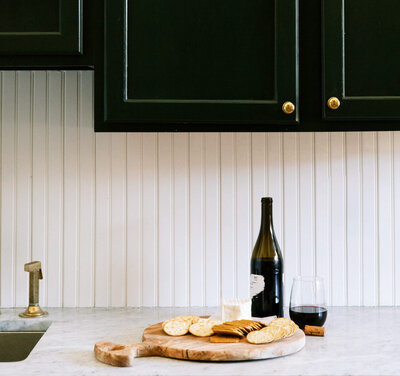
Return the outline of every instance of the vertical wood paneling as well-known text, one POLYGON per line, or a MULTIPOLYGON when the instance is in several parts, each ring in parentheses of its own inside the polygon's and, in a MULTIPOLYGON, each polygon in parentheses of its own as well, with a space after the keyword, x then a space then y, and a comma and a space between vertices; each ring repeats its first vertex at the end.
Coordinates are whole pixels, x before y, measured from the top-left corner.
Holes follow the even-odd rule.
POLYGON ((250 261, 253 244, 252 245, 251 218, 252 199, 251 192, 251 135, 248 133, 242 133, 236 136, 235 180, 236 192, 235 204, 236 208, 235 223, 236 263, 236 269, 235 273, 237 289, 236 296, 241 299, 249 298, 250 274, 250 261))
POLYGON ((314 170, 315 182, 315 232, 315 268, 316 266, 315 274, 323 278, 327 303, 331 304, 331 273, 330 268, 331 250, 330 213, 331 209, 330 190, 331 186, 330 181, 330 161, 329 156, 330 150, 329 133, 315 133, 315 144, 314 170))
POLYGON ((51 306, 217 306, 221 297, 248 297, 250 255, 259 230, 261 196, 274 197, 274 227, 285 257, 285 302, 288 303, 293 276, 299 273, 320 275, 325 278, 328 304, 337 305, 385 305, 400 304, 400 161, 400 132, 298 133, 161 133, 95 134, 93 130, 93 72, 0 72, 1 178, 0 303, 2 307, 27 305, 28 274, 23 271, 23 264, 37 258, 43 263, 44 278, 40 286, 41 304, 51 306))
POLYGON ((160 133, 158 136, 158 183, 159 231, 159 265, 160 265, 158 278, 159 306, 173 306, 174 302, 174 257, 173 234, 173 205, 174 207, 173 196, 173 135, 169 133, 160 133))
POLYGON ((205 301, 204 296, 204 285, 205 281, 204 274, 205 267, 204 262, 205 255, 204 254, 204 199, 203 195, 204 189, 203 152, 204 135, 200 133, 194 133, 190 135, 189 145, 190 153, 189 159, 190 159, 189 169, 190 189, 189 195, 190 199, 190 211, 189 215, 190 221, 189 229, 190 235, 190 271, 189 275, 190 281, 190 306, 203 306, 205 301))
POLYGON ((126 306, 126 276, 127 272, 126 265, 126 134, 119 133, 111 135, 111 229, 111 252, 110 256, 111 262, 111 276, 110 281, 111 285, 110 298, 110 305, 115 307, 126 306))
POLYGON ((267 195, 273 197, 273 216, 275 233, 284 254, 283 239, 283 154, 282 145, 283 135, 280 133, 268 133, 266 139, 267 157, 267 163, 266 170, 268 174, 267 195))
MULTIPOLYGON (((28 275, 24 270, 24 264, 31 261, 32 227, 31 223, 32 217, 32 143, 32 104, 33 90, 31 90, 31 80, 33 73, 27 71, 25 72, 17 72, 17 88, 16 109, 17 119, 16 130, 17 134, 16 157, 16 234, 15 293, 15 306, 25 306, 28 301, 28 283, 29 279, 28 275)), ((41 304, 44 297, 40 294, 41 304)))
POLYGON ((361 295, 362 279, 361 268, 362 264, 361 235, 361 225, 362 221, 361 212, 361 176, 360 172, 361 162, 361 154, 360 145, 361 139, 359 133, 352 132, 345 135, 346 143, 346 160, 347 182, 347 272, 347 283, 348 305, 361 305, 361 295))
POLYGON ((73 307, 77 305, 78 282, 78 261, 79 213, 79 127, 79 122, 78 111, 80 110, 79 105, 78 76, 77 72, 69 71, 65 73, 64 116, 64 231, 64 249, 63 256, 64 278, 63 304, 67 307, 73 307))
POLYGON ((332 251, 331 258, 331 279, 332 289, 331 304, 336 305, 347 305, 347 291, 346 287, 347 281, 346 268, 347 270, 346 255, 347 249, 346 238, 347 234, 346 230, 347 226, 346 207, 347 201, 346 192, 344 135, 342 132, 332 133, 330 137, 330 150, 331 194, 331 247, 332 251))
MULTIPOLYGON (((47 147, 46 143, 47 137, 48 115, 47 105, 48 87, 47 76, 45 71, 32 72, 32 92, 33 96, 32 101, 32 154, 31 158, 32 164, 32 244, 31 255, 32 261, 37 260, 41 260, 43 270, 47 270, 47 194, 47 166, 46 162, 47 158, 47 147)), ((46 294, 45 284, 41 283, 39 287, 39 291, 41 299, 46 299, 46 294)), ((22 269, 22 264, 17 266, 22 269)))
POLYGON ((95 305, 98 307, 105 307, 111 304, 110 296, 111 288, 111 263, 111 171, 111 142, 112 138, 111 134, 104 133, 96 135, 96 226, 95 230, 96 234, 95 275, 95 305))
MULTIPOLYGON (((79 98, 79 201, 79 237, 78 276, 79 280, 78 287, 78 306, 93 306, 94 302, 94 272, 95 240, 94 236, 95 220, 95 138, 93 130, 93 72, 88 71, 78 72, 79 98)), ((126 161, 125 155, 123 160, 126 161)))
POLYGON ((2 126, 1 149, 2 155, 1 159, 2 163, 1 222, 1 237, 0 294, 2 307, 9 307, 15 305, 15 282, 16 234, 16 190, 17 168, 17 110, 16 106, 17 92, 17 77, 15 72, 2 72, 2 108, 1 117, 2 126))
POLYGON ((283 161, 284 165, 284 210, 283 215, 285 219, 283 232, 284 232, 283 245, 285 261, 284 267, 285 271, 284 299, 287 305, 290 297, 290 290, 294 276, 298 275, 300 266, 299 243, 299 227, 298 218, 299 214, 298 179, 298 136, 294 133, 288 133, 283 135, 284 151, 283 161))
POLYGON ((362 305, 371 306, 378 304, 378 268, 377 259, 378 255, 377 224, 377 167, 376 132, 362 133, 361 137, 362 143, 362 236, 362 278, 363 294, 362 305))
POLYGON ((44 274, 47 285, 47 305, 53 307, 57 307, 62 305, 63 277, 63 128, 64 120, 63 113, 64 83, 65 85, 64 75, 60 72, 48 72, 48 145, 47 178, 48 193, 47 216, 48 221, 47 226, 47 269, 44 274))
POLYGON ((206 271, 205 278, 205 306, 217 306, 220 302, 220 278, 219 280, 221 259, 220 244, 220 170, 220 134, 216 133, 207 133, 205 136, 205 225, 205 264, 206 271))
MULTIPOLYGON (((129 133, 127 136, 127 277, 126 281, 127 297, 127 306, 140 306, 143 304, 142 289, 142 280, 143 276, 142 265, 143 248, 142 235, 142 190, 142 173, 143 167, 142 160, 143 138, 141 133, 129 133)), ((96 254, 98 253, 98 249, 96 249, 96 254)), ((98 190, 97 184, 95 189, 98 190)))
POLYGON ((301 275, 309 276, 314 274, 315 269, 314 248, 315 244, 314 223, 314 185, 313 166, 314 142, 312 133, 301 133, 299 136, 299 228, 300 266, 299 271, 301 275))
POLYGON ((158 157, 157 153, 158 147, 156 133, 143 134, 143 140, 142 159, 143 163, 142 176, 142 199, 143 209, 142 216, 143 225, 142 229, 143 237, 143 270, 142 268, 143 278, 142 293, 144 306, 154 306, 158 305, 158 293, 157 289, 158 283, 158 201, 157 188, 158 184, 157 177, 157 161, 158 157))
POLYGON ((392 216, 393 212, 392 191, 393 184, 392 177, 392 132, 378 132, 377 136, 378 170, 378 246, 379 252, 378 256, 379 260, 379 305, 392 305, 394 301, 394 293, 393 289, 394 285, 393 264, 393 233, 392 216))
POLYGON ((188 159, 189 155, 188 144, 188 134, 176 134, 173 138, 173 146, 174 156, 173 154, 174 183, 173 187, 174 193, 174 215, 173 219, 174 223, 174 231, 173 235, 174 239, 175 258, 174 263, 174 306, 189 306, 189 293, 190 289, 189 282, 189 235, 188 231, 189 227, 189 189, 188 185, 189 171, 188 159))
POLYGON ((237 296, 237 282, 236 278, 237 272, 237 248, 235 232, 235 220, 237 212, 235 197, 236 192, 235 177, 235 167, 236 153, 235 146, 236 136, 232 133, 222 133, 221 136, 221 216, 221 293, 222 298, 232 298, 237 296))
POLYGON ((266 144, 266 134, 251 133, 251 144, 252 176, 251 174, 252 188, 252 244, 254 245, 257 239, 259 233, 261 220, 261 198, 266 196, 267 192, 267 181, 266 183, 267 174, 266 157, 267 159, 266 144))

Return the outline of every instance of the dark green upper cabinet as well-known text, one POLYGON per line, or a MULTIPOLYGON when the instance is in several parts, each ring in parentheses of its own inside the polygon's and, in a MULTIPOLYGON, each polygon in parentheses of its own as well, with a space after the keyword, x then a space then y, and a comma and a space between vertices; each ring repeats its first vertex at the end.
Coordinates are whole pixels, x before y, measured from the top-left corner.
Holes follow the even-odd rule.
POLYGON ((83 15, 82 0, 0 0, 0 55, 77 55, 82 54, 83 39, 82 35, 83 15))
POLYGON ((298 120, 297 0, 126 0, 105 0, 105 41, 104 64, 101 80, 95 82, 98 86, 96 100, 103 100, 104 107, 101 112, 97 112, 96 130, 195 130, 198 124, 202 130, 223 130, 225 125, 232 129, 232 124, 251 129, 252 125, 281 124, 296 124, 298 120), (282 104, 288 100, 296 106, 294 113, 286 114, 282 111, 282 104))
POLYGON ((94 69, 95 123, 96 131, 332 131, 400 130, 400 0, 11 0, 0 0, 0 70, 41 69, 94 69), (335 110, 328 107, 327 100, 337 96, 341 105, 335 110), (282 105, 289 101, 296 107, 290 114, 284 113, 282 105))
POLYGON ((400 119, 400 0, 323 0, 322 16, 323 20, 323 98, 322 105, 324 118, 330 119, 390 120, 400 119), (341 103, 340 107, 334 111, 327 106, 327 100, 331 97, 338 97, 341 103))

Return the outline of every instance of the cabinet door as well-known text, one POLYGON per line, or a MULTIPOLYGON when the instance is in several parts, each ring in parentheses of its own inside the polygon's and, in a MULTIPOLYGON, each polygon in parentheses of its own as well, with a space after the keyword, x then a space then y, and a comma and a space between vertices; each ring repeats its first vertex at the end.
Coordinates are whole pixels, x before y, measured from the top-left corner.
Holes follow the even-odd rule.
POLYGON ((5 55, 39 55, 44 54, 48 55, 63 54, 74 55, 82 53, 82 4, 83 0, 0 0, 0 54, 5 55))
MULTIPOLYGON (((236 125, 238 129, 251 129, 251 124, 286 124, 297 123, 298 110, 286 115, 281 108, 287 100, 297 105, 297 0, 289 0, 106 0, 105 15, 104 110, 104 119, 96 124, 96 130, 223 130, 225 125, 236 125)), ((96 90, 103 90, 102 84, 96 90)))
POLYGON ((366 120, 383 119, 400 119, 400 0, 323 0, 323 99, 323 114, 326 119, 362 119, 366 120), (338 109, 330 109, 326 102, 332 97, 337 97, 341 102, 338 109))

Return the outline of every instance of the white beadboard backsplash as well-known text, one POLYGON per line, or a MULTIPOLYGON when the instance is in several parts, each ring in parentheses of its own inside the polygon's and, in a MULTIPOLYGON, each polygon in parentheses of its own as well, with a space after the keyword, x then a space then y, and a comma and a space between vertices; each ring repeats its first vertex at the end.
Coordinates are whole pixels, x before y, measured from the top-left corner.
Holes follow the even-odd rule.
POLYGON ((325 278, 327 298, 329 305, 400 305, 400 132, 298 133, 93 133, 93 73, 88 71, 34 71, 4 71, 0 73, 1 177, 1 230, 0 307, 26 306, 28 298, 28 275, 24 270, 24 263, 34 260, 42 261, 44 278, 40 286, 41 305, 56 307, 117 306, 216 306, 223 297, 248 297, 250 255, 259 229, 261 196, 274 197, 274 225, 285 260, 285 299, 287 304, 294 274, 317 274, 325 278))

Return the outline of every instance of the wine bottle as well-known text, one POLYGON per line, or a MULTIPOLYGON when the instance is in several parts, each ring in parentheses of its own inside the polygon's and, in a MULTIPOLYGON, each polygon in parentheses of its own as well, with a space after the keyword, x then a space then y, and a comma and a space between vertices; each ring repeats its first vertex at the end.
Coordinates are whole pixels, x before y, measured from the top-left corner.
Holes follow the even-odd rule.
POLYGON ((262 211, 260 231, 255 245, 253 251, 251 259, 250 294, 252 301, 252 317, 263 317, 275 315, 279 317, 283 317, 283 260, 280 248, 275 235, 272 216, 272 197, 265 197, 261 200, 262 211))

